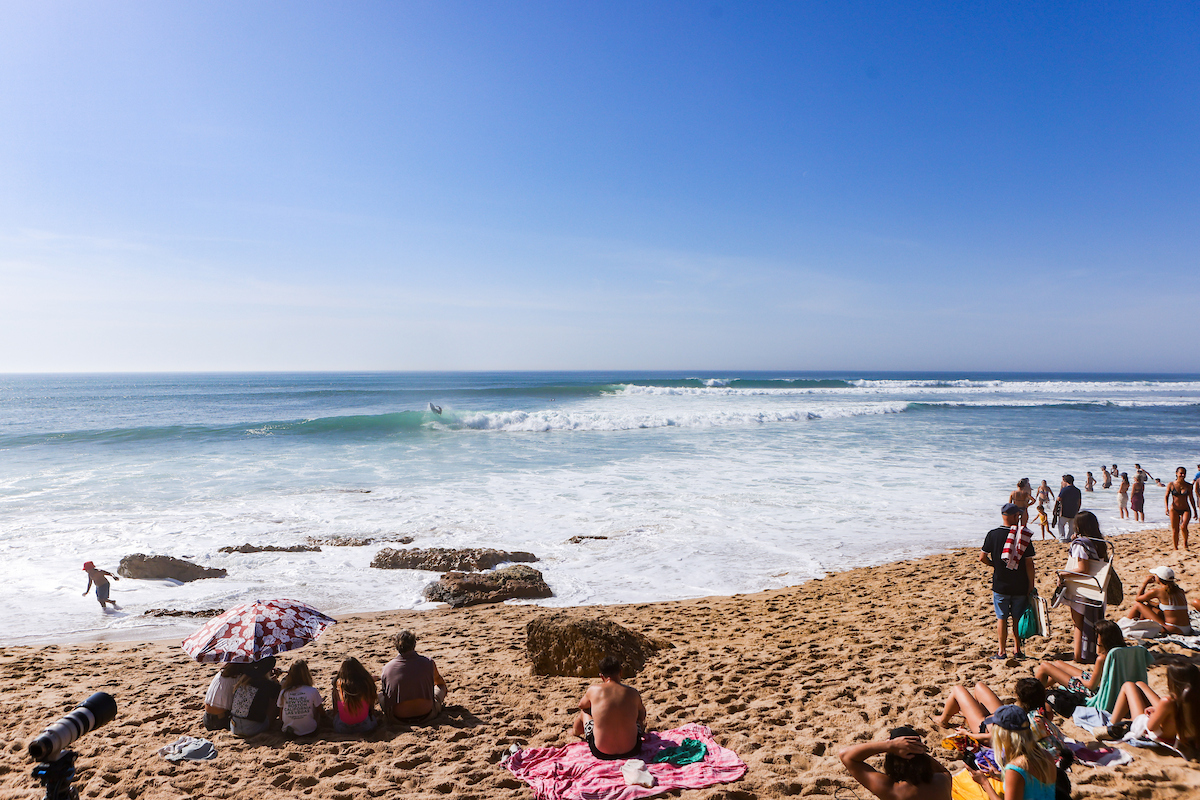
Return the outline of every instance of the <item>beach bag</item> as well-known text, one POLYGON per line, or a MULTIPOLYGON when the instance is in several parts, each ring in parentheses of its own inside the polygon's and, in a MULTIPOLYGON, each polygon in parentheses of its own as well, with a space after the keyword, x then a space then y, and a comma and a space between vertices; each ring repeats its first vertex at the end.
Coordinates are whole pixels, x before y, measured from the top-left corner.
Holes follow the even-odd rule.
POLYGON ((1073 714, 1075 709, 1085 703, 1088 698, 1083 693, 1073 691, 1063 688, 1058 688, 1046 692, 1046 700, 1059 716, 1070 718, 1073 714))
POLYGON ((1122 604, 1124 597, 1123 584, 1115 569, 1110 563, 1110 570, 1108 583, 1106 589, 1106 603, 1110 606, 1116 606, 1122 604))
POLYGON ((1026 609, 1018 622, 1017 631, 1019 638, 1028 639, 1034 636, 1049 637, 1048 604, 1033 590, 1028 596, 1026 609))

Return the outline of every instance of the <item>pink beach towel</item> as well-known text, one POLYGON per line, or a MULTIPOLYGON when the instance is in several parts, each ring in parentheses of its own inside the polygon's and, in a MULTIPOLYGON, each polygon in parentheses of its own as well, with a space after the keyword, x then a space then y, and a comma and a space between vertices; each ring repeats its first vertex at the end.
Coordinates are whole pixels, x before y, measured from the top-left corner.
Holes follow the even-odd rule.
POLYGON ((601 761, 592 756, 586 743, 581 742, 559 747, 535 748, 516 752, 501 762, 513 775, 529 784, 537 800, 631 800, 648 797, 683 788, 697 789, 738 780, 745 774, 747 767, 734 752, 717 744, 706 726, 692 723, 670 731, 646 734, 639 758, 647 762, 647 768, 658 781, 653 788, 626 785, 620 770, 625 761, 601 761), (681 767, 663 763, 649 763, 657 751, 679 745, 684 738, 696 739, 706 744, 707 752, 703 760, 681 767))

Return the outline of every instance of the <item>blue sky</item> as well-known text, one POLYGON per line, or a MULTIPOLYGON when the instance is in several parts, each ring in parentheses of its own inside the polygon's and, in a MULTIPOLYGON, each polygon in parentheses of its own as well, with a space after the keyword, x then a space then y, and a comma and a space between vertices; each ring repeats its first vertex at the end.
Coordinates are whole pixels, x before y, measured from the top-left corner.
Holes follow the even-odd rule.
POLYGON ((120 3, 5 2, 0 14, 0 371, 539 369, 844 369, 1200 371, 1195 320, 1200 298, 1200 7, 1194 4, 1024 3, 120 3))

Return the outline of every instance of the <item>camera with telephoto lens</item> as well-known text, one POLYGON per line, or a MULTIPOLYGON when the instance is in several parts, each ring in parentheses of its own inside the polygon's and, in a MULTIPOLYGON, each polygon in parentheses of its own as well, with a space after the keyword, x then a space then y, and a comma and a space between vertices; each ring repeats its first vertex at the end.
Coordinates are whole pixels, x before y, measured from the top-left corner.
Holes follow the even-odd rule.
POLYGON ((71 784, 75 776, 75 753, 65 748, 82 736, 114 719, 117 710, 115 698, 106 693, 97 691, 74 710, 46 729, 29 743, 28 752, 31 759, 43 762, 33 769, 32 775, 45 787, 47 800, 67 800, 78 797, 78 792, 71 784))

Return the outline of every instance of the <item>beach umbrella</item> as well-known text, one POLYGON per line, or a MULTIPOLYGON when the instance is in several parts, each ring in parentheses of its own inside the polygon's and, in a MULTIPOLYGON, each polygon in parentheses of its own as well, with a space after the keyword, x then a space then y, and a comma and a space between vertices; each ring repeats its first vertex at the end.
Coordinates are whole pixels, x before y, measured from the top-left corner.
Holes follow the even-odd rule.
POLYGON ((233 662, 248 663, 301 647, 317 638, 327 626, 336 624, 336 620, 308 605, 295 600, 275 599, 241 604, 210 620, 196 632, 182 641, 182 648, 198 662, 217 663, 233 662))

